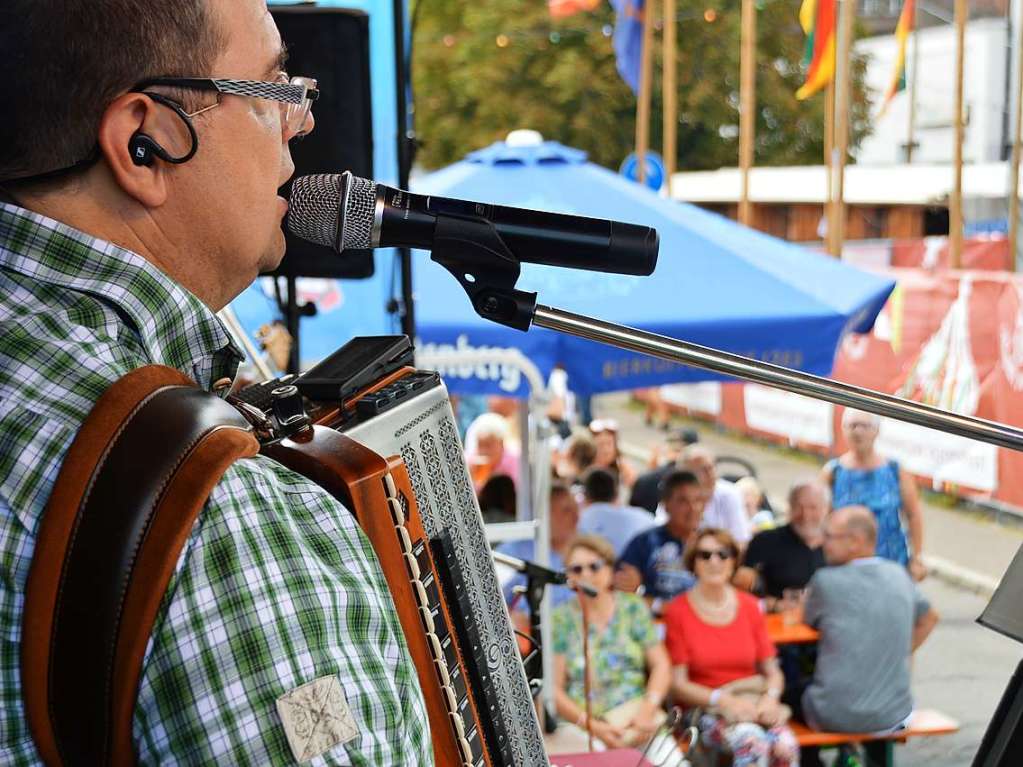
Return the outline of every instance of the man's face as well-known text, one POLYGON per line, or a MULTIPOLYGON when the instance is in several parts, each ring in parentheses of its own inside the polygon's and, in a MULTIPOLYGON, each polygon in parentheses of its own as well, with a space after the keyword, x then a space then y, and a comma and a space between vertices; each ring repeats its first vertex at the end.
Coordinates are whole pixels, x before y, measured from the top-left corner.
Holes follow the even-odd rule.
POLYGON ((552 542, 563 543, 575 536, 579 518, 579 507, 571 493, 560 492, 552 495, 550 503, 550 532, 552 542))
POLYGON ((675 487, 668 498, 664 502, 665 511, 667 515, 669 527, 678 535, 684 537, 699 527, 703 514, 706 502, 705 495, 700 486, 693 484, 686 484, 675 487))
POLYGON ((821 535, 823 524, 828 508, 824 493, 818 488, 811 486, 805 488, 797 494, 793 501, 790 511, 790 522, 794 531, 804 540, 817 538, 821 535))
MULTIPOLYGON (((259 272, 274 268, 284 255, 284 239, 281 223, 287 207, 276 191, 294 171, 277 101, 222 94, 220 106, 194 118, 200 146, 196 156, 172 175, 171 214, 181 218, 183 235, 175 245, 196 259, 196 271, 217 282, 204 292, 213 303, 226 303, 248 286, 259 272)), ((268 81, 276 80, 280 74, 281 38, 264 0, 209 0, 213 19, 221 28, 227 44, 209 74, 214 77, 268 81)))
POLYGON ((684 467, 696 475, 705 494, 712 493, 716 480, 716 473, 714 463, 712 457, 703 453, 696 453, 689 456, 684 462, 684 467))
POLYGON ((504 451, 504 442, 498 435, 482 435, 477 440, 477 453, 486 458, 491 465, 495 465, 499 463, 503 457, 504 451))
POLYGON ((846 418, 842 425, 844 436, 852 448, 865 451, 871 449, 878 436, 878 423, 865 414, 856 413, 846 418))
POLYGON ((825 522, 824 540, 823 547, 826 561, 830 565, 841 565, 849 562, 852 558, 853 543, 847 530, 841 514, 832 514, 825 522))

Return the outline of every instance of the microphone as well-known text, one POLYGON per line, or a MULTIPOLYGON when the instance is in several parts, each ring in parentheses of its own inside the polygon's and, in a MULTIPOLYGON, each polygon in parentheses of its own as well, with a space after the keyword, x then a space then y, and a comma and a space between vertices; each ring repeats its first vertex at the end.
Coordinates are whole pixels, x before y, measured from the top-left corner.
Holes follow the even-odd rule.
POLYGON ((596 588, 587 584, 580 582, 570 586, 573 590, 582 593, 590 597, 596 597, 599 593, 596 588))
POLYGON ((653 228, 610 220, 551 213, 441 197, 414 194, 354 176, 348 170, 342 174, 323 174, 297 177, 292 184, 287 226, 294 235, 338 251, 385 247, 406 247, 433 250, 437 216, 488 221, 518 261, 594 271, 644 276, 652 273, 656 265, 660 237, 653 228))

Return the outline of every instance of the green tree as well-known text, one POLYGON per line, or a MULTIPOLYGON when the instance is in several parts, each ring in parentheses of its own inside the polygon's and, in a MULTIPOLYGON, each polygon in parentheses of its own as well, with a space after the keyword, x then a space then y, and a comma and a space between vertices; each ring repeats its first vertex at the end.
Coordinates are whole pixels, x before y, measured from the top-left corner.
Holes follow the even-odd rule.
MULTIPOLYGON (((474 3, 415 0, 413 64, 417 132, 422 143, 417 162, 431 170, 459 160, 468 152, 502 139, 513 128, 534 128, 548 138, 586 150, 593 161, 613 169, 634 147, 636 97, 617 74, 610 33, 615 19, 610 5, 604 2, 594 11, 559 21, 550 19, 545 0, 480 0, 474 3)), ((740 0, 678 0, 678 169, 695 170, 737 165, 738 147, 739 53, 740 0)), ((757 133, 755 160, 758 165, 819 164, 823 156, 823 93, 803 103, 793 97, 804 77, 800 64, 805 40, 797 19, 799 0, 761 0, 758 14, 757 133)), ((853 147, 867 134, 869 104, 862 85, 865 61, 854 62, 854 101, 850 134, 853 147)), ((655 37, 655 76, 651 125, 651 147, 661 147, 661 113, 660 36, 655 37)))

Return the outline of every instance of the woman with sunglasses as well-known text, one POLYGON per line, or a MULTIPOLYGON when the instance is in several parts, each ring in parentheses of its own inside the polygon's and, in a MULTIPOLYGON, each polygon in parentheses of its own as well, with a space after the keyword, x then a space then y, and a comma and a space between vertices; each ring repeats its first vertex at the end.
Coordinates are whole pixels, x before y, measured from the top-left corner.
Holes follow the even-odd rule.
POLYGON ((704 528, 696 533, 692 544, 685 549, 684 563, 696 576, 694 587, 671 602, 665 611, 666 641, 673 668, 672 689, 679 703, 705 711, 698 721, 704 745, 716 751, 730 751, 735 767, 791 767, 799 763, 799 750, 794 735, 785 725, 789 712, 780 703, 784 680, 756 598, 731 586, 739 547, 729 532, 716 528, 704 528))
POLYGON ((554 657, 554 687, 557 712, 564 722, 586 731, 588 725, 594 736, 610 748, 646 744, 666 717, 661 706, 667 694, 670 680, 670 662, 648 609, 640 597, 612 589, 614 552, 610 543, 597 535, 580 535, 570 545, 565 559, 570 585, 585 584, 596 590, 595 597, 579 592, 579 599, 563 604, 554 611, 551 634, 554 657), (587 686, 583 634, 584 609, 588 626, 589 682, 587 686), (587 694, 590 702, 589 714, 586 706, 587 694))
POLYGON ((595 419, 589 423, 589 429, 596 445, 596 456, 592 465, 614 472, 617 476, 619 481, 619 486, 627 497, 637 478, 636 472, 623 458, 620 451, 618 441, 618 423, 611 419, 595 419))

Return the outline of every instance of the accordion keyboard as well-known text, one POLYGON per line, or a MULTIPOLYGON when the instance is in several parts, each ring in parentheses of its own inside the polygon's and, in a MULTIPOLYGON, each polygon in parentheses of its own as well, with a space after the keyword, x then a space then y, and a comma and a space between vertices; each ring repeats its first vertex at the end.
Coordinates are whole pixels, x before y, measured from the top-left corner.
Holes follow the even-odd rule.
POLYGON ((389 460, 390 471, 383 481, 396 544, 400 548, 405 574, 417 603, 420 631, 424 633, 463 765, 502 767, 546 767, 548 763, 534 706, 497 577, 446 390, 439 384, 410 394, 398 406, 341 429, 343 434, 389 460))

